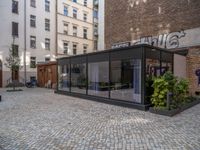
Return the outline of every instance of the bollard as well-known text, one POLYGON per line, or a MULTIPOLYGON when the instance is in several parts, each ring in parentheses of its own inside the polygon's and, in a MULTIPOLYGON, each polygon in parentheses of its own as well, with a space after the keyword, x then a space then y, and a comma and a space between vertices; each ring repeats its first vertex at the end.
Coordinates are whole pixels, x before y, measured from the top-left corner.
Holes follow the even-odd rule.
POLYGON ((167 109, 170 110, 170 106, 172 94, 173 93, 169 92, 167 94, 167 109))

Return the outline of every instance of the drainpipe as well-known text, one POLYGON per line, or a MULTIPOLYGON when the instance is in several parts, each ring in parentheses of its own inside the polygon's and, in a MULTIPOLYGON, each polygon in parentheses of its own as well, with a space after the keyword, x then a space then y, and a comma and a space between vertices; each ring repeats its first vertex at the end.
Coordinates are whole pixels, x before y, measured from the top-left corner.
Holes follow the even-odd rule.
POLYGON ((58 0, 56 0, 55 3, 56 3, 55 6, 55 35, 56 33, 55 38, 55 53, 57 59, 58 53, 58 37, 57 33, 58 27, 58 14, 57 16, 58 10, 58 0))
POLYGON ((24 0, 24 59, 23 57, 24 65, 24 81, 26 85, 27 77, 26 70, 27 72, 26 67, 26 0, 24 0))

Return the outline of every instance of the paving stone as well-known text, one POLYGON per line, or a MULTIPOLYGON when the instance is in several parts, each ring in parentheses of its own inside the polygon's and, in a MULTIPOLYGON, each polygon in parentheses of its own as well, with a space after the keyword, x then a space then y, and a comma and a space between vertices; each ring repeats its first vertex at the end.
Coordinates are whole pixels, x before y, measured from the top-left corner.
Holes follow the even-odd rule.
POLYGON ((200 149, 200 104, 172 118, 153 114, 146 112, 133 109, 96 102, 72 97, 54 94, 53 90, 37 88, 28 89, 24 88, 22 92, 11 92, 7 93, 5 88, 0 90, 2 97, 2 102, 0 102, 0 150, 62 150, 135 150, 133 149, 142 150, 179 150, 185 150, 189 149, 194 150, 200 149))

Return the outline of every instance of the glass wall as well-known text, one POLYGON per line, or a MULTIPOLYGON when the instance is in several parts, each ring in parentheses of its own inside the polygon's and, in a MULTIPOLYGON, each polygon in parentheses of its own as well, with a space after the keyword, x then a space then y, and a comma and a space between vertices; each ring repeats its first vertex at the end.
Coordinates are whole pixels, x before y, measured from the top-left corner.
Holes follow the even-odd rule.
POLYGON ((149 46, 145 45, 141 46, 136 46, 125 49, 125 48, 122 49, 112 50, 90 54, 87 54, 65 58, 58 59, 58 90, 63 91, 74 93, 79 94, 84 94, 89 96, 93 96, 105 98, 114 100, 118 100, 135 103, 145 105, 150 103, 150 98, 153 93, 152 83, 152 76, 159 76, 169 70, 172 71, 173 65, 173 53, 149 46))
POLYGON ((105 97, 108 98, 109 96, 109 54, 107 53, 103 54, 101 54, 88 56, 88 95, 92 95, 101 97, 105 97))
POLYGON ((87 78, 86 73, 86 57, 77 57, 79 58, 75 58, 71 59, 71 92, 78 93, 86 94, 87 83, 86 76, 87 78))
POLYGON ((165 52, 161 52, 161 72, 162 76, 165 72, 169 71, 173 72, 173 55, 171 53, 165 52))
POLYGON ((147 77, 156 76, 160 76, 161 72, 160 71, 160 51, 156 50, 157 49, 146 48, 146 52, 145 50, 146 54, 146 75, 147 77))
POLYGON ((59 66, 58 64, 58 89, 62 91, 69 91, 70 87, 70 65, 68 61, 64 61, 66 62, 60 64, 59 66))
POLYGON ((139 103, 141 103, 141 51, 134 50, 129 50, 129 52, 125 51, 121 52, 116 52, 111 54, 111 84, 110 88, 111 88, 110 96, 112 99, 116 99, 134 102, 139 103))

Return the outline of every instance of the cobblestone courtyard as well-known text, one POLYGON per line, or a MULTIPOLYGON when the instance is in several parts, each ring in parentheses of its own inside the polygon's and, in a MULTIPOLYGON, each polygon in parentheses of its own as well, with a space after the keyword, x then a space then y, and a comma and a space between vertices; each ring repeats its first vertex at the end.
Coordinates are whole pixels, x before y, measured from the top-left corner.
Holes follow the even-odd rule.
POLYGON ((52 90, 34 88, 32 89, 25 89, 21 92, 15 92, 9 93, 5 92, 5 89, 1 89, 3 100, 0 104, 0 149, 3 150, 80 150, 110 150, 108 149, 125 150, 166 149, 176 150, 177 149, 200 150, 200 104, 172 118, 152 114, 143 111, 100 103, 76 98, 54 94, 52 90))

